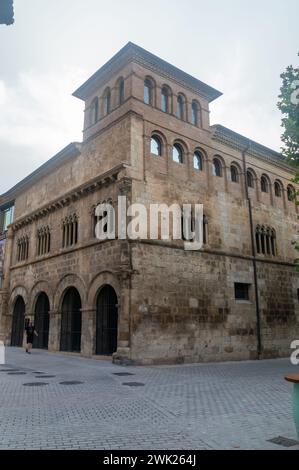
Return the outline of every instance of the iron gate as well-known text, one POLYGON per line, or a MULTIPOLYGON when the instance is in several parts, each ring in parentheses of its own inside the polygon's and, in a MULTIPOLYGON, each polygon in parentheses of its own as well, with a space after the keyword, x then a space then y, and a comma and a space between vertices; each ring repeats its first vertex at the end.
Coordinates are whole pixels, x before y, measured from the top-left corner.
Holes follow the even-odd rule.
POLYGON ((33 347, 41 349, 48 349, 49 327, 49 309, 50 309, 48 296, 43 292, 41 292, 38 297, 35 308, 35 314, 34 323, 36 331, 39 335, 34 337, 33 347))
POLYGON ((23 299, 20 295, 16 300, 14 307, 13 314, 12 324, 11 345, 12 346, 22 346, 23 342, 25 315, 25 304, 23 299))
POLYGON ((79 294, 77 290, 73 288, 69 288, 64 297, 62 306, 61 325, 61 333, 60 350, 63 351, 76 352, 80 352, 81 348, 81 299, 79 294))
POLYGON ((97 301, 96 337, 96 354, 101 355, 112 355, 117 349, 117 331, 118 321, 117 296, 112 286, 106 285, 101 290, 98 296, 97 301))

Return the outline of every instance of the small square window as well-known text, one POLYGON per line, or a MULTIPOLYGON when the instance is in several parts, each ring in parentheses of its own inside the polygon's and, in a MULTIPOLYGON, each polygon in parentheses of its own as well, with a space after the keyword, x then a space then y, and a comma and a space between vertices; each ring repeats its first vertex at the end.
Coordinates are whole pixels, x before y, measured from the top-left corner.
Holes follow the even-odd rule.
POLYGON ((235 299, 240 300, 249 300, 249 290, 250 284, 244 283, 236 283, 234 284, 235 290, 235 299))

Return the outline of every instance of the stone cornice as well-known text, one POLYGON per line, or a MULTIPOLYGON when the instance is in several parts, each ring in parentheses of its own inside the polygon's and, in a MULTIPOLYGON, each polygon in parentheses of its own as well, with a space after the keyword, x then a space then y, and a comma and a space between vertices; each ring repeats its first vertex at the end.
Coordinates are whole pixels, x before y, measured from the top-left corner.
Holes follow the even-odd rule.
POLYGON ((89 194, 106 185, 108 185, 116 181, 120 172, 128 166, 126 163, 121 163, 110 170, 102 174, 75 188, 58 198, 53 200, 22 218, 16 219, 12 225, 14 231, 18 230, 23 227, 30 224, 34 221, 38 220, 55 211, 67 206, 73 202, 89 194))
POLYGON ((142 48, 130 42, 125 46, 106 63, 73 93, 74 96, 84 100, 92 93, 94 89, 106 80, 110 75, 131 62, 137 63, 167 78, 169 78, 197 93, 205 97, 210 102, 223 94, 214 88, 199 80, 142 48))
POLYGON ((284 169, 289 172, 295 174, 296 170, 285 162, 283 156, 279 153, 258 143, 224 127, 220 125, 214 125, 210 127, 213 131, 212 136, 212 140, 228 146, 242 152, 245 148, 247 154, 255 157, 261 160, 271 163, 271 164, 284 169))
POLYGON ((8 203, 13 202, 18 195, 24 190, 32 185, 35 181, 39 179, 43 176, 69 159, 74 157, 80 155, 81 151, 81 143, 76 142, 71 143, 54 156, 47 161, 28 176, 22 180, 4 194, 0 195, 0 204, 1 206, 8 203))

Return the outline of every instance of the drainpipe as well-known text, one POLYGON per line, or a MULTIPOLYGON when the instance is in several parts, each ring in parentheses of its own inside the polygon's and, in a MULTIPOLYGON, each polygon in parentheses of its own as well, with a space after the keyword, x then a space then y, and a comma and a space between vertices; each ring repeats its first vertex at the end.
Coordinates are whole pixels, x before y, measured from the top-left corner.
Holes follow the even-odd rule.
POLYGON ((259 301, 258 280, 257 274, 256 257, 255 241, 253 221, 251 200, 249 194, 247 180, 246 155, 250 147, 250 141, 248 141, 246 147, 242 150, 243 172, 244 176, 245 192, 246 198, 248 205, 248 211, 250 228, 251 244, 251 249, 253 266, 254 280, 255 299, 256 313, 257 337, 257 349, 258 359, 262 358, 261 357, 262 349, 261 326, 261 322, 259 301))

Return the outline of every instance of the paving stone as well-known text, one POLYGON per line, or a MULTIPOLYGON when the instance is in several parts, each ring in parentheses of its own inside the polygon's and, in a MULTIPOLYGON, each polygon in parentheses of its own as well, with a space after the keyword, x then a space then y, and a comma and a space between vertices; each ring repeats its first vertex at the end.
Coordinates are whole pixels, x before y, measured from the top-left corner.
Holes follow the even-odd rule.
MULTIPOLYGON (((274 449, 278 450, 284 448, 270 441, 279 436, 297 441, 292 414, 292 385, 283 380, 285 373, 296 372, 297 368, 284 359, 227 363, 145 367, 126 366, 126 371, 134 375, 134 381, 145 384, 144 387, 124 387, 122 379, 123 368, 109 362, 35 350, 29 358, 20 348, 7 348, 6 352, 10 367, 27 372, 27 378, 41 370, 45 376, 53 376, 46 387, 24 387, 24 376, 0 374, 0 394, 1 398, 0 417, 0 449, 167 449, 274 449), (79 385, 62 386, 60 382, 80 382, 79 385)), ((297 444, 288 449, 299 449, 297 444)))

